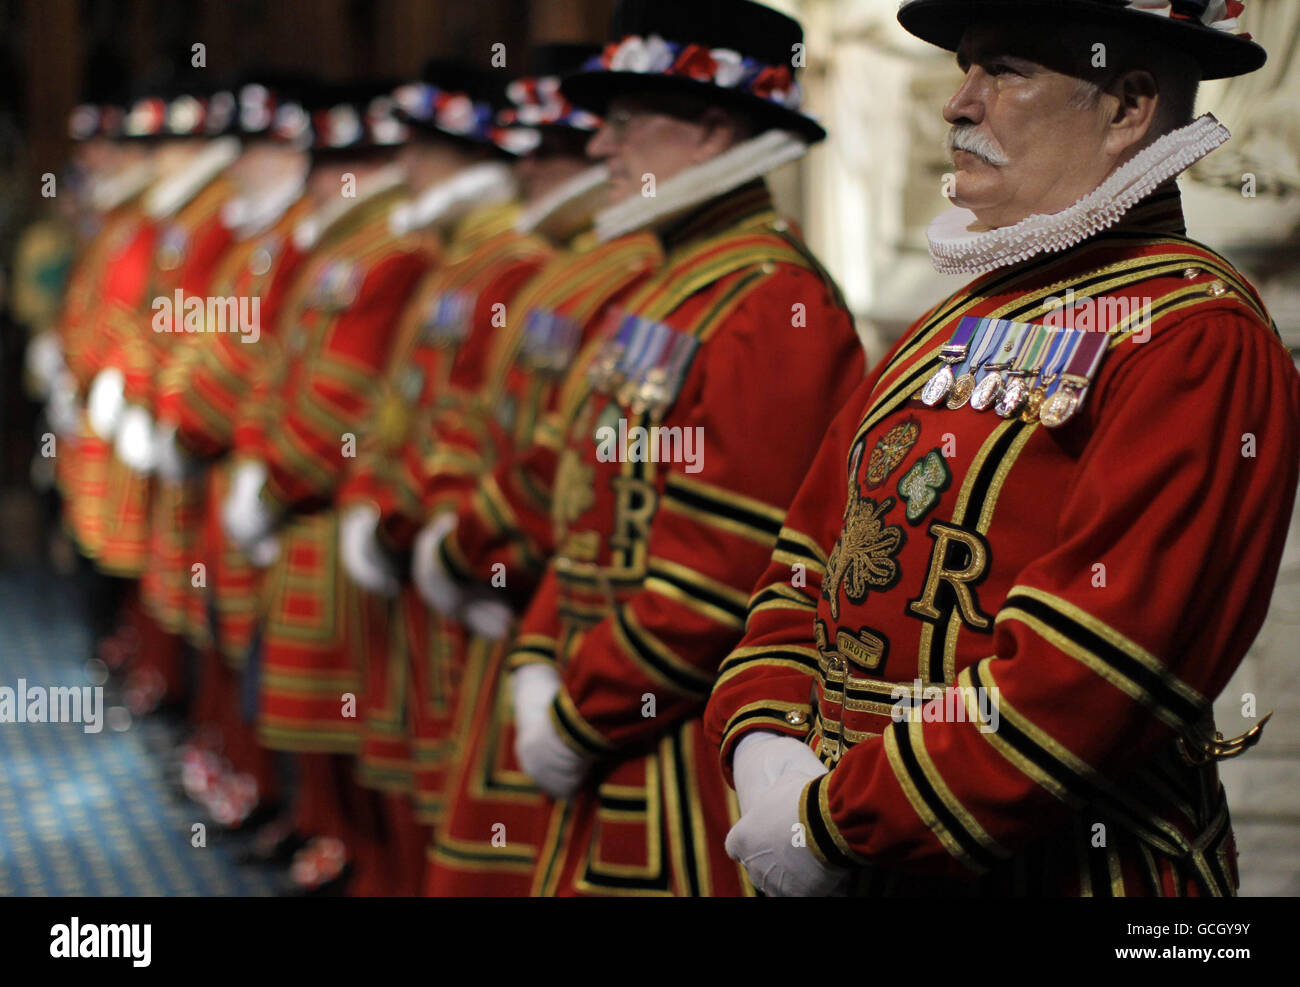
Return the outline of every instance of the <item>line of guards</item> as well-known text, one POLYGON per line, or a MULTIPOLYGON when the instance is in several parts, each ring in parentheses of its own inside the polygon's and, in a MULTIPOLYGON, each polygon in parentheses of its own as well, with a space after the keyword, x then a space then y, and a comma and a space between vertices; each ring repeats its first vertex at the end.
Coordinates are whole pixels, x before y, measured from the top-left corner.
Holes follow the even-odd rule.
MULTIPOLYGON (((533 53, 530 75, 506 83, 463 62, 432 61, 416 84, 335 86, 261 76, 229 91, 176 90, 78 107, 71 121, 85 183, 80 247, 57 328, 31 347, 58 440, 56 468, 66 527, 97 570, 119 623, 104 625, 99 655, 124 672, 133 709, 186 701, 191 734, 176 765, 187 794, 223 827, 256 833, 251 857, 285 862, 300 894, 753 893, 743 870, 721 851, 737 807, 698 722, 714 665, 742 629, 745 599, 824 427, 864 373, 860 345, 836 289, 788 225, 776 217, 762 175, 825 134, 797 111, 788 53, 800 39, 796 23, 758 7, 746 58, 753 103, 773 112, 723 165, 599 213, 607 171, 583 156, 599 120, 559 91, 562 74, 689 74, 706 46, 669 51, 667 71, 637 64, 658 54, 639 36, 606 46, 545 45, 533 53), (506 672, 571 654, 586 640, 613 681, 621 661, 636 661, 663 688, 635 697, 628 751, 571 800, 548 801, 519 762, 506 672), (619 420, 705 427, 708 481, 654 462, 596 463, 591 434, 619 420), (818 332, 763 333, 763 318, 799 310, 818 332), (705 657, 700 663, 662 644, 670 638, 705 657)), ((560 703, 555 715, 588 765, 605 743, 560 703)), ((691 12, 667 6, 684 31, 691 12)), ((542 676, 543 709, 557 689, 542 676)))

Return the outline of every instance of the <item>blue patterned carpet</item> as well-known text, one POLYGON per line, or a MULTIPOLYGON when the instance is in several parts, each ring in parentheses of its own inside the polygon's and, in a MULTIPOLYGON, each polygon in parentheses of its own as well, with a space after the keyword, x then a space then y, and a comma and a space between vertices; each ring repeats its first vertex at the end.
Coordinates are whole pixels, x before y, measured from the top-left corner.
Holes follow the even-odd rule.
MULTIPOLYGON (((170 732, 161 721, 136 722, 124 730, 113 730, 106 719, 102 732, 88 735, 80 724, 0 723, 0 895, 204 895, 267 895, 275 891, 268 873, 235 865, 228 845, 215 842, 209 825, 207 847, 191 846, 191 826, 207 820, 171 795, 158 754, 170 748, 170 732)), ((85 662, 90 652, 89 638, 75 585, 42 569, 0 573, 0 687, 16 688, 20 676, 31 686, 87 686, 85 662)), ((106 689, 104 706, 114 705, 111 692, 106 689)))

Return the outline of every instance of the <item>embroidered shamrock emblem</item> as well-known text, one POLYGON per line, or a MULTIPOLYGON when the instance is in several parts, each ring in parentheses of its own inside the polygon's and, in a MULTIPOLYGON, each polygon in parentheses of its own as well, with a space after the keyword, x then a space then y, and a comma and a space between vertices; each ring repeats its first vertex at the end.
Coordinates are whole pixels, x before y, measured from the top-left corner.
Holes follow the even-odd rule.
POLYGON ((920 423, 915 417, 909 416, 906 420, 892 427, 882 436, 873 449, 868 461, 866 489, 871 490, 879 487, 893 470, 899 466, 920 435, 920 423))
POLYGON ((951 480, 951 473, 941 452, 936 448, 917 460, 913 465, 900 479, 897 485, 897 492, 906 505, 905 516, 909 524, 917 525, 923 516, 938 503, 940 493, 947 489, 951 480))
POLYGON ((858 486, 857 473, 865 442, 861 442, 851 456, 848 473, 847 499, 843 517, 841 533, 828 559, 826 580, 823 585, 823 594, 828 600, 833 618, 839 618, 839 591, 842 583, 845 595, 852 603, 862 603, 871 587, 882 589, 894 585, 901 574, 895 557, 905 542, 905 534, 901 526, 884 524, 883 518, 897 501, 891 496, 879 504, 871 498, 862 496, 858 486))

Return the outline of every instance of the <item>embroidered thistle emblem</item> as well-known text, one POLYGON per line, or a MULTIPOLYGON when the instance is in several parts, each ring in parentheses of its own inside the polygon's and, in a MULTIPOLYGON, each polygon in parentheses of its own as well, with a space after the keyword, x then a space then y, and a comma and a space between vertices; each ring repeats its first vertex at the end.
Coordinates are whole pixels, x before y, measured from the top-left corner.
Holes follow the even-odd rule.
POLYGON ((890 473, 901 464, 906 455, 918 440, 920 433, 920 422, 914 417, 909 416, 906 420, 890 428, 878 441, 872 451, 868 463, 866 478, 866 489, 871 490, 880 486, 887 478, 890 473))
POLYGON ((571 448, 566 448, 561 456, 557 470, 552 508, 552 519, 558 529, 561 541, 568 531, 568 527, 592 507, 595 501, 594 490, 594 469, 582 460, 577 452, 571 448))
POLYGON ((909 524, 916 525, 938 502, 940 493, 946 490, 951 480, 951 473, 941 452, 936 448, 918 460, 900 479, 897 485, 897 492, 906 505, 905 516, 909 524))
POLYGON ((828 559, 826 580, 823 584, 823 593, 830 605, 832 618, 839 619, 839 591, 842 583, 845 597, 854 603, 861 603, 871 588, 885 589, 897 583, 901 573, 895 557, 905 543, 905 532, 899 525, 884 525, 883 518, 897 501, 891 496, 879 504, 871 498, 861 496, 858 486, 857 472, 865 445, 864 439, 852 453, 848 471, 847 498, 840 535, 828 559))

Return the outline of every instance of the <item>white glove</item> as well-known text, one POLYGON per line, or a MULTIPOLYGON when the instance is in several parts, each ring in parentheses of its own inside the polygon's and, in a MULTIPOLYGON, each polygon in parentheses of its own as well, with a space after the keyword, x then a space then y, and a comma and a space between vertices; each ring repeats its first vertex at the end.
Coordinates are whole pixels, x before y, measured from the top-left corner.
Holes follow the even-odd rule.
POLYGON ((341 517, 339 526, 340 554, 345 570, 357 585, 373 594, 389 597, 396 596, 401 588, 394 565, 379 543, 376 530, 380 519, 380 511, 373 504, 359 504, 348 508, 341 517))
POLYGON ((499 641, 507 637, 510 631, 514 617, 514 611, 510 606, 495 597, 491 591, 474 590, 470 593, 459 613, 459 617, 463 622, 475 635, 494 641, 499 641))
POLYGON ((593 759, 574 751, 558 737, 550 716, 550 707, 561 685, 558 671, 550 664, 534 663, 523 666, 513 673, 511 680, 516 733, 515 752, 519 763, 541 788, 556 799, 568 799, 579 789, 593 759))
POLYGON ((201 474, 202 466, 199 460, 182 449, 177 440, 177 424, 173 422, 158 422, 154 432, 154 457, 158 474, 165 480, 173 484, 181 484, 201 474))
POLYGON ((744 865, 754 886, 768 895, 780 897, 827 896, 842 892, 851 872, 845 868, 825 866, 808 845, 810 837, 799 824, 799 801, 804 788, 810 780, 826 770, 819 762, 820 772, 812 773, 801 767, 787 769, 729 832, 724 845, 727 855, 744 865))
POLYGON ((733 776, 741 814, 746 814, 787 770, 798 770, 807 777, 816 777, 826 770, 817 756, 806 744, 794 738, 771 731, 755 731, 742 738, 733 753, 733 776))
POLYGON ((121 414, 116 434, 115 453, 122 462, 136 472, 145 475, 151 474, 156 464, 152 416, 143 408, 133 405, 127 405, 121 414))
POLYGON ((251 559, 254 547, 272 533, 274 518, 271 511, 261 499, 261 492, 265 484, 268 473, 266 465, 259 461, 249 460, 240 463, 233 472, 230 488, 221 509, 223 527, 227 535, 251 559))
POLYGON ((50 397, 52 387, 57 377, 66 370, 59 337, 56 333, 47 330, 40 333, 31 339, 27 347, 25 359, 27 372, 36 389, 36 396, 39 400, 50 397))
POLYGON ((82 415, 82 408, 77 400, 75 379, 69 371, 63 370, 57 374, 51 383, 46 409, 46 416, 50 425, 59 437, 65 439, 76 439, 80 434, 82 415))
POLYGON ((125 402, 125 376, 119 369, 111 367, 99 372, 92 382, 87 399, 87 413, 90 426, 97 436, 105 441, 111 441, 116 433, 125 402))
POLYGON ((272 534, 264 537, 255 543, 247 552, 247 557, 252 564, 259 568, 268 568, 274 564, 280 555, 280 541, 276 535, 272 534))
POLYGON ((442 563, 440 549, 443 540, 456 526, 455 514, 443 513, 429 522, 421 529, 414 542, 412 565, 412 579, 421 597, 432 609, 445 616, 457 616, 464 599, 464 593, 442 563))

